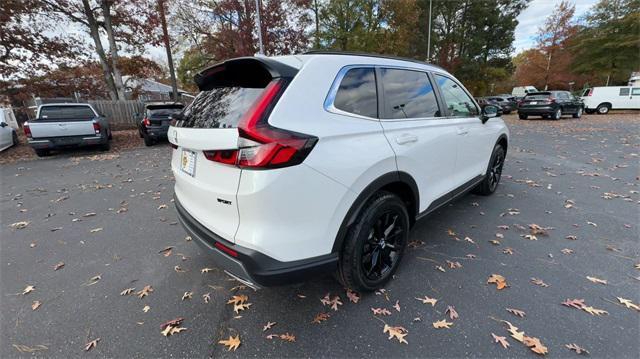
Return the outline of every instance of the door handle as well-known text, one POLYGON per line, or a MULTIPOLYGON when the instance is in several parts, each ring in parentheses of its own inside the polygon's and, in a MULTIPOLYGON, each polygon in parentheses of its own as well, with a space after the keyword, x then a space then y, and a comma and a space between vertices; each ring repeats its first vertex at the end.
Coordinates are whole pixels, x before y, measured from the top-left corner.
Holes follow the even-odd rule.
POLYGON ((418 139, 418 137, 413 135, 405 134, 404 134, 399 137, 396 138, 396 140, 397 144, 401 145, 409 143, 416 142, 418 139))
POLYGON ((464 135, 468 133, 468 129, 466 128, 458 128, 457 130, 457 134, 460 135, 464 135))

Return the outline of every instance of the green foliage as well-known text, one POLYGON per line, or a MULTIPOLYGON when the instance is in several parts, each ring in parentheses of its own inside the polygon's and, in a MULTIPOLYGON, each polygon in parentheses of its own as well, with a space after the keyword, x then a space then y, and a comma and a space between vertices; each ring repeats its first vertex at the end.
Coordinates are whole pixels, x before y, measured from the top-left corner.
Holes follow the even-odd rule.
POLYGON ((196 73, 214 62, 212 58, 204 55, 195 47, 185 51, 176 70, 176 76, 180 85, 184 88, 190 90, 195 90, 196 86, 193 80, 195 73, 196 73))
POLYGON ((610 77, 609 85, 616 85, 625 84, 631 72, 640 69, 640 0, 602 0, 587 14, 586 23, 572 42, 571 49, 574 55, 573 67, 576 72, 593 76, 597 79, 598 84, 605 84, 607 77, 610 77))

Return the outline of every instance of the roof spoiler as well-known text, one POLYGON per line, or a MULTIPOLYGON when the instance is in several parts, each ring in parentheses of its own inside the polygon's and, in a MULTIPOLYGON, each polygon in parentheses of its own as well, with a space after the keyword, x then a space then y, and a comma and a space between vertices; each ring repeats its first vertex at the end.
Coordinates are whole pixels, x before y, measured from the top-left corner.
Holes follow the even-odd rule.
POLYGON ((292 78, 297 74, 298 70, 282 63, 266 57, 242 57, 232 59, 219 63, 200 71, 194 76, 194 80, 198 87, 202 91, 209 90, 216 87, 239 86, 239 87, 260 88, 266 87, 269 82, 275 78, 292 78))

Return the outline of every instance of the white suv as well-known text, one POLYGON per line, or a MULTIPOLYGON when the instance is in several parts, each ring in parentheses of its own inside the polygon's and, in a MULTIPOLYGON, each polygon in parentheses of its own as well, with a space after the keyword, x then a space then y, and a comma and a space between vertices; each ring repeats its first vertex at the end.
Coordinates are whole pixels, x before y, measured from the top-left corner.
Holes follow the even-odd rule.
POLYGON ((471 189, 480 194, 492 194, 499 181, 507 149, 508 131, 495 106, 486 106, 482 112, 469 93, 454 77, 439 67, 416 61, 372 55, 320 52, 292 56, 235 58, 203 70, 194 78, 201 92, 185 110, 175 117, 167 137, 173 146, 172 167, 175 178, 175 202, 180 220, 193 239, 213 255, 218 265, 235 278, 252 287, 267 286, 299 281, 316 274, 333 273, 350 289, 365 291, 381 287, 395 273, 408 241, 410 228, 416 220, 471 189))

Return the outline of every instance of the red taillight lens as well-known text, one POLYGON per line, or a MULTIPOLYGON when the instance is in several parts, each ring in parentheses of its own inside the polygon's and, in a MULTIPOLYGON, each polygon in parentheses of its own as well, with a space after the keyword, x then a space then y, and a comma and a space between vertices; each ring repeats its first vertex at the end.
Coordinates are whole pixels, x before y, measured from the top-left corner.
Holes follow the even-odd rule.
POLYGON ((93 123, 93 127, 95 132, 95 134, 99 134, 101 129, 101 128, 99 123, 94 121, 93 123))
POLYGON ((26 137, 31 138, 32 138, 32 135, 28 122, 25 122, 23 125, 23 131, 26 137))
POLYGON ((150 118, 144 118, 143 121, 143 125, 146 127, 150 126, 151 124, 150 120, 148 119, 150 118))
POLYGON ((316 137, 277 128, 272 126, 267 122, 269 114, 286 87, 288 83, 282 79, 277 79, 270 82, 260 96, 240 121, 238 126, 239 136, 238 150, 204 151, 206 159, 225 164, 232 165, 247 169, 261 169, 278 168, 296 165, 302 163, 314 146, 317 141, 316 137))
POLYGON ((219 242, 215 242, 214 246, 218 249, 234 257, 238 257, 238 253, 230 248, 226 247, 226 246, 219 242))

